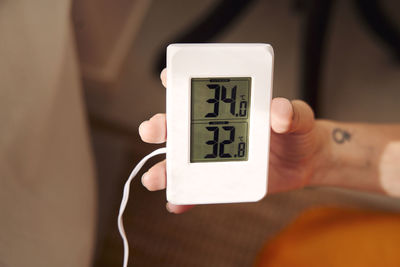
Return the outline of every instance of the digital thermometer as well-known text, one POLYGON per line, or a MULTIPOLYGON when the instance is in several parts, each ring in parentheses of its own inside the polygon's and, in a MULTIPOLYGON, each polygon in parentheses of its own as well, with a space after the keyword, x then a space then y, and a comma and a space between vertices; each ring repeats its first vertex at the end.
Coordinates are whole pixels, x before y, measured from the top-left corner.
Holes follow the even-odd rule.
POLYGON ((263 198, 267 191, 268 162, 270 133, 270 107, 273 77, 273 48, 267 44, 171 44, 167 49, 167 200, 174 204, 197 204, 243 202, 257 201, 263 198))

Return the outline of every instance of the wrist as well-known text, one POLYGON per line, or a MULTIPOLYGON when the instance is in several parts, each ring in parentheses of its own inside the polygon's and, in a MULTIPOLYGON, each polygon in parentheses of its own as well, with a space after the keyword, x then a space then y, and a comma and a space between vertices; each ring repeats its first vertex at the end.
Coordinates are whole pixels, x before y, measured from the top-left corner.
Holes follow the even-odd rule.
POLYGON ((316 156, 313 174, 311 176, 309 185, 314 186, 329 186, 377 192, 382 193, 382 189, 379 183, 378 166, 380 152, 378 148, 382 146, 379 130, 366 124, 348 123, 342 123, 336 122, 319 120, 316 125, 318 148, 318 152, 316 156), (374 140, 369 139, 368 135, 375 136, 374 140))
POLYGON ((332 182, 327 180, 327 178, 335 167, 335 163, 331 141, 331 134, 334 127, 334 122, 326 120, 316 120, 315 125, 315 135, 316 145, 315 149, 313 169, 311 173, 309 181, 307 185, 310 186, 322 186, 331 185, 332 182))

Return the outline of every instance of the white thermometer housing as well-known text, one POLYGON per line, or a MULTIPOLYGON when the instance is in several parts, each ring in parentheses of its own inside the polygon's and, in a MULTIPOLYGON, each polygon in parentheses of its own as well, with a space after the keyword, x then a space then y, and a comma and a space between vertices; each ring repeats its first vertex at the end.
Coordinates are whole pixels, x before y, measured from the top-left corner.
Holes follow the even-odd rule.
POLYGON ((273 64, 274 56, 272 47, 267 44, 254 43, 256 44, 170 44, 167 49, 167 200, 174 204, 198 204, 244 202, 258 201, 266 195, 267 190, 270 130, 270 107, 273 79, 273 64))

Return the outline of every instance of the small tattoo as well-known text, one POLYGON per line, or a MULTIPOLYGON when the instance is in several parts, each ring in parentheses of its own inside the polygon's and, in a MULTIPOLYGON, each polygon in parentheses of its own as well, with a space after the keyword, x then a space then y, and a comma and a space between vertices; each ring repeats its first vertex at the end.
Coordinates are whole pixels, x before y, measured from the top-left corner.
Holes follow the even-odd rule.
POLYGON ((351 137, 350 133, 344 130, 337 128, 335 128, 332 133, 332 136, 334 141, 339 144, 343 144, 344 142, 349 141, 351 137))

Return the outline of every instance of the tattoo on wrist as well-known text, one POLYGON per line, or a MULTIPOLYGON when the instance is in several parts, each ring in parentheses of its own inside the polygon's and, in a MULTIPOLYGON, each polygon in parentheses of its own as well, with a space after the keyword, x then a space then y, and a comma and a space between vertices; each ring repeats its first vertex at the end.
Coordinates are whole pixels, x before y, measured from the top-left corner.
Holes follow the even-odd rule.
POLYGON ((334 141, 338 144, 342 144, 346 142, 346 141, 350 141, 351 137, 351 135, 348 131, 338 128, 334 128, 332 132, 332 137, 334 141))

